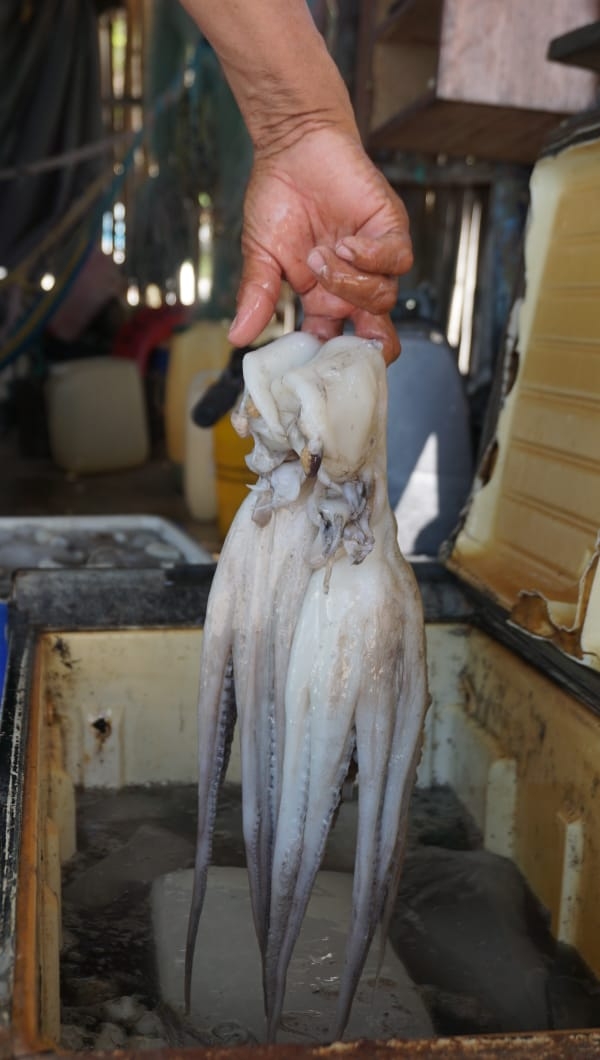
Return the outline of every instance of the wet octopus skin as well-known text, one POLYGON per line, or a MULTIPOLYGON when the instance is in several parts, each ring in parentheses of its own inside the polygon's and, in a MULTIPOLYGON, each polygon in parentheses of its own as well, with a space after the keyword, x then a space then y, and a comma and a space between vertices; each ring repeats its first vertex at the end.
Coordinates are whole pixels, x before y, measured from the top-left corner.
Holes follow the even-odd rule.
POLYGON ((278 789, 283 731, 282 714, 287 663, 297 616, 310 572, 303 559, 311 534, 306 508, 307 486, 302 484, 303 474, 297 476, 300 489, 297 500, 269 511, 268 495, 273 476, 290 449, 269 402, 269 354, 276 345, 278 357, 270 366, 278 371, 316 353, 320 343, 309 336, 289 336, 261 353, 256 365, 245 364, 245 372, 252 377, 252 393, 247 389, 235 422, 241 434, 253 429, 256 446, 249 463, 260 474, 258 488, 242 503, 224 543, 210 593, 204 627, 198 714, 199 737, 198 823, 194 889, 186 949, 185 1004, 189 1010, 194 945, 206 886, 217 800, 230 735, 236 718, 240 726, 243 782, 243 823, 254 923, 263 961, 266 951, 270 897, 270 868, 279 795, 278 789), (233 660, 235 697, 226 679, 233 660), (267 418, 254 416, 255 400, 263 407, 267 418), (245 415, 247 406, 251 406, 252 418, 245 415))
POLYGON ((216 797, 226 729, 220 691, 229 653, 221 648, 216 666, 206 646, 213 642, 231 647, 241 727, 244 822, 253 910, 263 964, 263 982, 268 1039, 274 1041, 284 1002, 286 976, 352 754, 356 751, 359 771, 358 831, 353 890, 353 911, 340 987, 334 1038, 342 1037, 360 975, 379 921, 385 933, 398 885, 408 811, 427 699, 423 618, 415 578, 397 547, 395 522, 387 500, 385 439, 386 399, 385 367, 376 344, 341 337, 294 364, 273 361, 274 345, 269 349, 270 369, 256 387, 258 351, 246 375, 246 409, 251 408, 250 428, 257 439, 258 461, 268 466, 270 442, 283 462, 265 474, 267 494, 273 479, 290 474, 288 449, 299 458, 291 464, 300 479, 269 518, 259 496, 244 502, 224 548, 207 615, 200 710, 201 752, 198 859, 188 946, 188 990, 194 939, 204 891, 216 797), (238 627, 232 637, 231 597, 238 600, 238 627), (255 590, 261 588, 258 617, 255 590))

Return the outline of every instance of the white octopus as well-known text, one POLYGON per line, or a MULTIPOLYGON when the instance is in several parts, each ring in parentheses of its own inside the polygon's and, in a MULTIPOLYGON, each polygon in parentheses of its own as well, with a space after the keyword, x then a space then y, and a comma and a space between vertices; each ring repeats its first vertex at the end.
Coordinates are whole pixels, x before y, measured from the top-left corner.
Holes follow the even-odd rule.
POLYGON ((204 629, 199 710, 198 842, 186 957, 186 1002, 188 1009, 195 940, 205 892, 217 798, 237 709, 242 757, 243 824, 253 916, 262 959, 267 1038, 274 1041, 282 1011, 287 971, 353 754, 358 762, 358 826, 351 919, 337 1005, 335 1037, 341 1039, 365 961, 379 921, 385 934, 398 886, 408 813, 427 698, 423 616, 416 580, 397 545, 395 521, 387 499, 385 436, 387 403, 385 366, 377 344, 345 336, 321 345, 309 335, 292 334, 244 357, 244 397, 232 421, 241 434, 251 433, 256 444, 247 464, 260 478, 237 514, 224 545, 211 590, 204 629))

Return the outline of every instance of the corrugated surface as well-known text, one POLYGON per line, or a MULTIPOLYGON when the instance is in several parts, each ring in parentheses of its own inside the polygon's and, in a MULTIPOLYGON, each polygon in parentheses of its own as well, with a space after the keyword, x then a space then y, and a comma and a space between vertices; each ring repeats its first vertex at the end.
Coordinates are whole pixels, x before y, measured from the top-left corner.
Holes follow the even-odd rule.
MULTIPOLYGON (((508 608, 514 605, 521 590, 538 591, 550 600, 576 605, 580 578, 593 553, 600 525, 600 141, 567 149, 557 157, 544 159, 537 165, 532 178, 532 206, 526 248, 527 292, 520 312, 517 379, 501 413, 497 432, 498 456, 491 479, 475 496, 465 525, 450 563, 473 581, 490 589, 508 608)), ((593 667, 600 662, 585 658, 593 667)))

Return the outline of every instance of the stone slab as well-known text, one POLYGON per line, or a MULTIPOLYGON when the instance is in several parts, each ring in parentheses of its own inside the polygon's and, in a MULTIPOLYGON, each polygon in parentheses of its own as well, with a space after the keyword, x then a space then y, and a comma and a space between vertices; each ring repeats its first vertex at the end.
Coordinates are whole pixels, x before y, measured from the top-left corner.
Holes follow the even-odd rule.
MULTIPOLYGON (((193 1024, 217 1042, 264 1041, 264 1022, 259 952, 252 919, 246 869, 213 866, 210 870, 207 891, 196 948, 190 1017, 193 1024)), ((278 1041, 312 1043, 330 1041, 351 907, 352 875, 345 873, 323 871, 318 875, 303 927, 289 971, 286 998, 278 1041)), ((432 1025, 418 991, 388 944, 378 982, 376 978, 379 946, 376 938, 361 980, 344 1040, 433 1037, 432 1025)), ((192 871, 178 871, 156 879, 152 891, 152 911, 161 999, 177 1009, 182 1009, 185 942, 193 877, 192 871)))

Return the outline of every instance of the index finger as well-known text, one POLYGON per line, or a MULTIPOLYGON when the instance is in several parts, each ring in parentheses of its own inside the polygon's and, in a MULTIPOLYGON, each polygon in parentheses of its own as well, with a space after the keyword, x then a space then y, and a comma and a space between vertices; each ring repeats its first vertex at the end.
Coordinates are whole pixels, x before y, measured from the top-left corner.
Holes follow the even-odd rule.
POLYGON ((261 255, 252 249, 245 249, 242 274, 240 281, 237 299, 237 310, 235 318, 230 327, 228 335, 231 342, 239 347, 253 342, 266 326, 275 311, 281 285, 281 273, 275 260, 266 254, 261 255))

